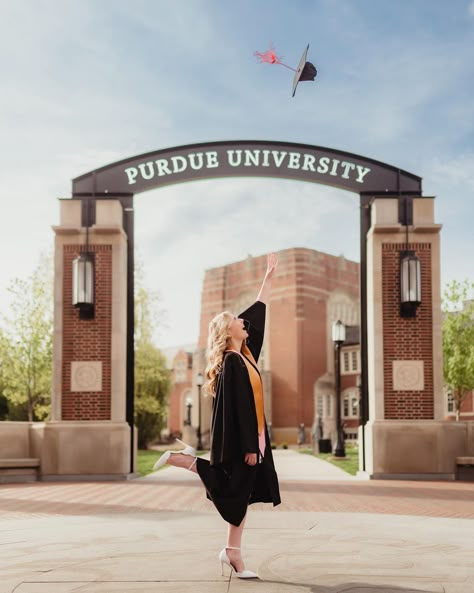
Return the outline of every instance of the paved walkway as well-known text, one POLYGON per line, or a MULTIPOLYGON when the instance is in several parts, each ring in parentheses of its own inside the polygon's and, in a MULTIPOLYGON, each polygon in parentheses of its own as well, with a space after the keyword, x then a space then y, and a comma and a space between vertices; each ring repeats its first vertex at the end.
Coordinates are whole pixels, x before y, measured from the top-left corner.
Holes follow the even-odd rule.
POLYGON ((225 544, 226 526, 204 494, 199 478, 195 474, 168 467, 149 478, 117 483, 47 483, 2 485, 0 489, 0 593, 180 593, 189 589, 196 593, 220 593, 244 590, 248 593, 415 593, 474 593, 474 483, 363 481, 342 475, 336 480, 324 475, 329 469, 326 463, 294 451, 275 451, 275 458, 281 486, 282 504, 277 507, 261 504, 250 506, 244 534, 243 552, 247 567, 258 572, 260 580, 252 582, 222 576, 216 554, 225 544))

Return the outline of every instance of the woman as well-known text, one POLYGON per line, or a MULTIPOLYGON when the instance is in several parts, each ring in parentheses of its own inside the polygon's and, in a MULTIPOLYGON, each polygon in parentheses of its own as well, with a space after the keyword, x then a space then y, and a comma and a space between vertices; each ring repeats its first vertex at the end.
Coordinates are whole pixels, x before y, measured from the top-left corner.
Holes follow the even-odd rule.
POLYGON ((155 465, 155 469, 166 463, 196 472, 205 486, 207 495, 228 525, 227 546, 219 553, 222 569, 224 564, 234 569, 239 578, 256 578, 256 574, 245 569, 241 554, 241 542, 248 504, 259 502, 272 502, 274 507, 281 502, 277 475, 274 466, 272 452, 264 412, 262 381, 257 365, 264 338, 265 313, 277 260, 275 254, 269 254, 267 264, 267 271, 255 303, 237 317, 228 312, 221 313, 212 319, 209 325, 206 377, 205 389, 213 396, 210 441, 210 461, 196 457, 194 448, 189 446, 179 453, 166 452, 155 465), (190 456, 194 458, 190 464, 190 456))

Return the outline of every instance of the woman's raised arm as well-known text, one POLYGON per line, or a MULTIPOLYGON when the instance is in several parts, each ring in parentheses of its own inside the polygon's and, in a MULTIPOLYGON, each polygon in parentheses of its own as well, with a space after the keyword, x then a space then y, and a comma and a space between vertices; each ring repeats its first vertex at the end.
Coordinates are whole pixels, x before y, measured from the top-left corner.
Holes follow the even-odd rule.
POLYGON ((260 290, 256 300, 267 304, 269 298, 271 287, 272 277, 277 266, 278 260, 276 254, 270 253, 267 257, 267 268, 265 276, 260 290))

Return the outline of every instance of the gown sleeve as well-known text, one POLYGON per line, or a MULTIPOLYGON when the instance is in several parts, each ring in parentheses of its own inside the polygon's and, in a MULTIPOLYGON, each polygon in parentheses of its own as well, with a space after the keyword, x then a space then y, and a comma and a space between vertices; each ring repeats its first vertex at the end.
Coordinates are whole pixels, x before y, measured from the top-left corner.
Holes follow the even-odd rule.
POLYGON ((252 354, 257 362, 262 348, 264 335, 266 310, 266 304, 260 301, 255 301, 251 306, 237 316, 245 320, 245 328, 249 335, 247 339, 247 345, 252 353, 252 354))

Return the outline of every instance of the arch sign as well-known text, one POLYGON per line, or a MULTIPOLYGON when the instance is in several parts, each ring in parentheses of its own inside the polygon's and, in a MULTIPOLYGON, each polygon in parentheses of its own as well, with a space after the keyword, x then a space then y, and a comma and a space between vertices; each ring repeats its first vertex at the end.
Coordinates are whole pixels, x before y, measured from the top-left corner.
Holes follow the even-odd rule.
POLYGON ((73 196, 120 194, 134 194, 172 184, 202 179, 249 176, 281 178, 324 184, 359 193, 410 192, 414 194, 421 194, 421 178, 392 166, 357 155, 328 148, 304 144, 261 141, 224 141, 189 145, 160 150, 132 157, 106 166, 73 179, 73 196))

